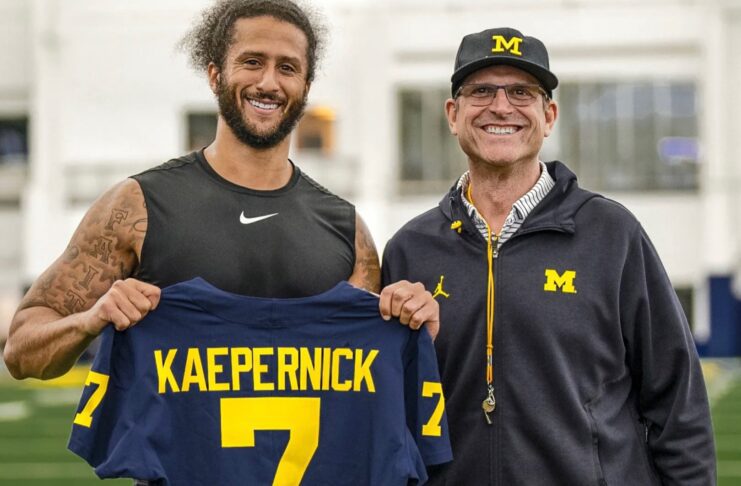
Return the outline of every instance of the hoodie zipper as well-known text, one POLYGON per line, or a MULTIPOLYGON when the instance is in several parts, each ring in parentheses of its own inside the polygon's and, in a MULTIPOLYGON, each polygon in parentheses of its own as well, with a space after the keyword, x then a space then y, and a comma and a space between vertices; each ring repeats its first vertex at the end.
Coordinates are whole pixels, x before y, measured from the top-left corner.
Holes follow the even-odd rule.
POLYGON ((487 222, 487 259, 488 265, 487 288, 487 322, 486 369, 487 395, 482 403, 485 419, 488 425, 493 425, 489 414, 495 411, 496 401, 494 393, 493 358, 493 343, 494 321, 495 299, 494 264, 494 260, 498 255, 498 248, 499 234, 494 234, 492 239, 492 233, 487 222))

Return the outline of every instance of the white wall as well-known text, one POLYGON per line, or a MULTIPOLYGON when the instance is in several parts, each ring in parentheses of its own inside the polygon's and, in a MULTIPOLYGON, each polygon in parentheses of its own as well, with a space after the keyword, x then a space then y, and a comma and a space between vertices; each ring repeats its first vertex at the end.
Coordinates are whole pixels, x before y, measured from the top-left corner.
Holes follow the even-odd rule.
POLYGON ((3 0, 0 4, 0 47, 0 66, 3 66, 3 73, 0 77, 0 114, 10 114, 22 112, 26 109, 25 101, 31 88, 31 65, 27 61, 30 51, 28 40, 30 34, 29 29, 29 11, 27 2, 23 0, 3 0))
MULTIPOLYGON (((31 63, 27 61, 30 54, 28 39, 30 32, 29 11, 27 2, 23 0, 3 0, 0 5, 0 63, 2 70, 0 77, 0 117, 13 117, 25 116, 28 110, 32 78, 31 63)), ((6 331, 12 310, 20 292, 22 234, 20 230, 23 224, 20 210, 12 204, 0 207, 0 343, 6 331)), ((15 166, 0 166, 0 191, 7 202, 17 199, 25 179, 25 167, 15 166)))

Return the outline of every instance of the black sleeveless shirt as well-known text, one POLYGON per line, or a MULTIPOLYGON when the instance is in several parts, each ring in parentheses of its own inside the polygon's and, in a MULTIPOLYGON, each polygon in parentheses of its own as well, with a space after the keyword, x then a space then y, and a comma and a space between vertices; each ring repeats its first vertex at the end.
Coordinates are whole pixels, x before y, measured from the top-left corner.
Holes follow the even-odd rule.
POLYGON ((331 193, 304 174, 294 164, 292 177, 286 186, 276 190, 258 191, 236 185, 219 176, 210 166, 200 150, 133 176, 142 188, 148 215, 148 225, 135 278, 163 287, 200 276, 220 289, 230 292, 261 297, 300 297, 318 294, 349 278, 353 270, 355 259, 355 210, 353 205, 331 193))

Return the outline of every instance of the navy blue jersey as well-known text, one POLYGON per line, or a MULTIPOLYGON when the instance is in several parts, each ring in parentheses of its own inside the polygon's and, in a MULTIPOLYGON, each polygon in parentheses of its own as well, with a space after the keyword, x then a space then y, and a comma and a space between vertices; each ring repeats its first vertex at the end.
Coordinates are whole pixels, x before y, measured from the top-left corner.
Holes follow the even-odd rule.
POLYGON ((385 322, 379 317, 378 298, 345 282, 320 295, 294 299, 275 299, 247 297, 221 291, 199 278, 164 288, 158 308, 135 326, 121 333, 107 326, 81 398, 68 447, 89 462, 101 478, 126 477, 154 480, 166 485, 402 485, 426 482, 425 466, 452 460, 443 397, 433 345, 428 333, 411 331, 397 321, 385 322))

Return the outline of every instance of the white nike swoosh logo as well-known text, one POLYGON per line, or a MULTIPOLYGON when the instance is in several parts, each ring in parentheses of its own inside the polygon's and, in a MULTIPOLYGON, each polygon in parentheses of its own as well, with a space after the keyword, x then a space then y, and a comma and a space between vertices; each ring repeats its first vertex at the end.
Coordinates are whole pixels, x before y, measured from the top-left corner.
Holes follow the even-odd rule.
POLYGON ((278 215, 278 213, 269 214, 267 215, 249 218, 244 215, 244 211, 240 215, 240 223, 244 224, 245 225, 250 224, 267 219, 268 218, 278 215))

